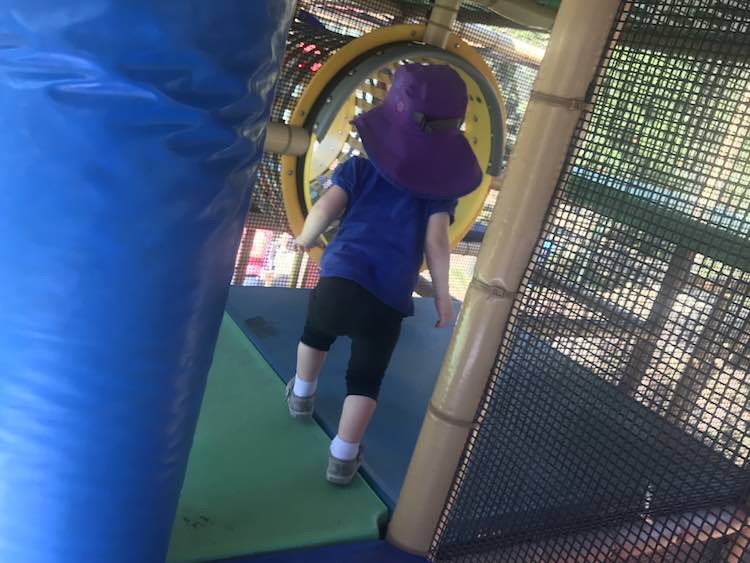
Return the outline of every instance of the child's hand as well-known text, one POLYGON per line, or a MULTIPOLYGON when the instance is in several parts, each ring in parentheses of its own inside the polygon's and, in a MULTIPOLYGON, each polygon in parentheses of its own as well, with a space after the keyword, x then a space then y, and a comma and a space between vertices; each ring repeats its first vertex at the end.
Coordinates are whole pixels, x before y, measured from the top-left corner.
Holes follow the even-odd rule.
POLYGON ((453 305, 452 300, 449 294, 442 295, 436 295, 435 300, 435 305, 438 315, 438 320, 435 326, 437 328, 443 328, 449 326, 453 317, 453 305))
POLYGON ((297 250, 301 252, 305 252, 310 250, 314 248, 321 247, 322 244, 319 238, 311 241, 302 236, 295 238, 295 246, 297 250))

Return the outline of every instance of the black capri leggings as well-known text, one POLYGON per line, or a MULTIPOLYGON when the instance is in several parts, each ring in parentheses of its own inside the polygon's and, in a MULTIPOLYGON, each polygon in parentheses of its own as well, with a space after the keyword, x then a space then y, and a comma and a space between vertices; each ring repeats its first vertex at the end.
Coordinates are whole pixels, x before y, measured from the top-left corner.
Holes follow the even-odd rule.
POLYGON ((322 278, 310 296, 307 319, 302 338, 304 344, 320 351, 328 351, 338 337, 347 335, 351 340, 351 355, 346 377, 348 395, 365 396, 377 400, 381 384, 400 334, 403 316, 396 310, 386 305, 365 289, 350 280, 339 278, 322 278))

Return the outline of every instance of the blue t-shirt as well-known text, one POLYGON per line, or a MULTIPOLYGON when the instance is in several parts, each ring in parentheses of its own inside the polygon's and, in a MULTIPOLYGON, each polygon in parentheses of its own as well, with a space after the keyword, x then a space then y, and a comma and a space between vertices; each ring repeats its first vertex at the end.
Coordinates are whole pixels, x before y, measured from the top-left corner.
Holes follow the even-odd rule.
POLYGON ((389 183, 366 158, 353 157, 336 168, 332 181, 348 193, 348 203, 337 234, 324 253, 321 264, 321 277, 339 277, 351 280, 363 287, 387 305, 407 316, 413 315, 414 309, 412 298, 424 257, 425 237, 429 217, 435 213, 448 212, 452 222, 457 200, 439 201, 421 199, 389 183))

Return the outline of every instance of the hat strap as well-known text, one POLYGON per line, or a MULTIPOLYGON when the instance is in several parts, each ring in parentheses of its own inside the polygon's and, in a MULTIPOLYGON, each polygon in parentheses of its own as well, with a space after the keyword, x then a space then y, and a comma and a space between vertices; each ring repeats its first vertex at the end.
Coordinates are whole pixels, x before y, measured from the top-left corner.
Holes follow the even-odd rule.
POLYGON ((463 122, 463 118, 456 118, 431 120, 426 117, 424 113, 419 112, 415 112, 411 115, 413 119, 422 130, 428 133, 451 130, 459 130, 463 122))

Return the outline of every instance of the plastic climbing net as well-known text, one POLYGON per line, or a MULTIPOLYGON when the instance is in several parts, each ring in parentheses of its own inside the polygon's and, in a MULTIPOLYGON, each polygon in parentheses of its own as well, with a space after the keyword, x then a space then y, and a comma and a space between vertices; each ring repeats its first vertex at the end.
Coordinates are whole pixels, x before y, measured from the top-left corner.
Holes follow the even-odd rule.
POLYGON ((642 0, 623 2, 589 98, 593 105, 581 118, 541 236, 512 315, 432 547, 433 560, 464 562, 589 561, 747 561, 750 556, 750 507, 748 503, 750 444, 750 29, 750 6, 743 0, 642 0))
MULTIPOLYGON (((430 8, 429 1, 357 0, 347 2, 302 0, 287 40, 286 52, 272 113, 272 120, 287 122, 295 105, 310 80, 330 55, 353 39, 383 26, 404 23, 426 23, 430 8)), ((280 164, 278 155, 266 155, 261 165, 252 202, 237 259, 233 284, 312 288, 319 278, 316 264, 295 254, 281 195, 279 176, 280 164)), ((514 41, 527 44, 530 51, 540 57, 546 45, 547 34, 514 29, 513 24, 480 6, 464 2, 453 30, 478 50, 490 67, 503 91, 508 117, 507 125, 509 136, 506 157, 510 154, 536 75, 536 66, 531 63, 520 63, 511 55, 514 41)), ((452 296, 462 299, 472 275, 480 243, 475 239, 462 242, 452 255, 450 279, 452 296)), ((380 77, 373 76, 365 91, 358 92, 357 111, 364 111, 381 100, 388 83, 389 69, 382 69, 380 77)), ((498 192, 492 188, 477 223, 483 227, 488 223, 498 192)), ((337 160, 341 161, 361 150, 356 137, 345 144, 337 160)), ((313 195, 326 187, 325 175, 313 184, 313 195)))

